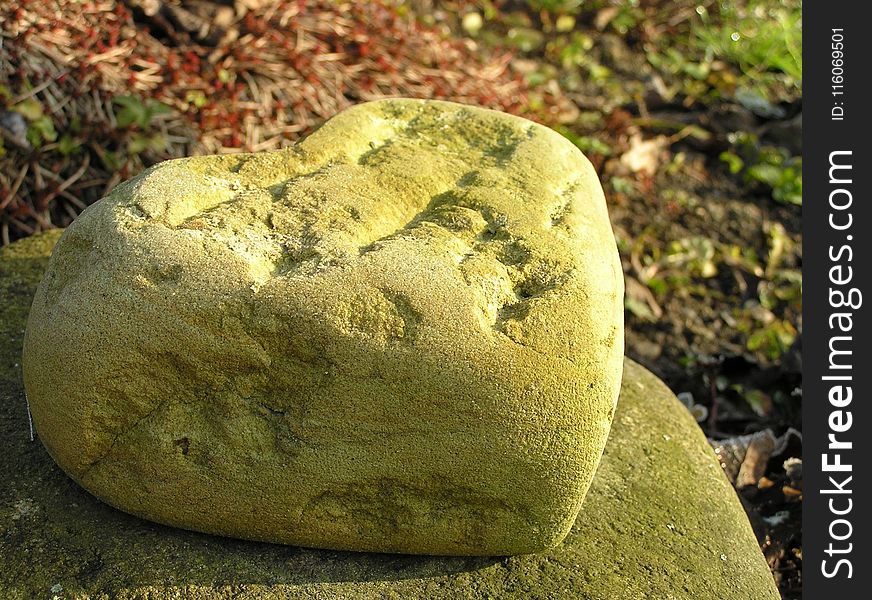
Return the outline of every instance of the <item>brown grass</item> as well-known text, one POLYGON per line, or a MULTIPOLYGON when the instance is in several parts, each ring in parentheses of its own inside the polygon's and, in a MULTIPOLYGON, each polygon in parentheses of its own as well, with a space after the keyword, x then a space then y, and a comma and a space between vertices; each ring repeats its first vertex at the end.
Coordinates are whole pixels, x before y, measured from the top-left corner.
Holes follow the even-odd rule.
POLYGON ((145 1, 0 0, 0 112, 17 120, 33 131, 41 111, 57 134, 28 142, 1 126, 4 142, 0 155, 0 231, 3 243, 55 226, 63 226, 120 181, 161 160, 193 154, 272 150, 287 146, 342 109, 357 102, 393 96, 449 99, 547 120, 547 113, 531 114, 524 78, 512 69, 509 51, 480 52, 473 41, 446 37, 438 28, 424 26, 400 7, 364 0, 343 2, 267 1, 260 10, 235 12, 216 3, 161 4, 163 10, 149 17, 141 9, 145 1), (170 110, 141 123, 120 127, 117 120, 120 96, 132 96, 165 104, 170 110), (220 8, 223 21, 198 16, 204 6, 209 14, 220 8))

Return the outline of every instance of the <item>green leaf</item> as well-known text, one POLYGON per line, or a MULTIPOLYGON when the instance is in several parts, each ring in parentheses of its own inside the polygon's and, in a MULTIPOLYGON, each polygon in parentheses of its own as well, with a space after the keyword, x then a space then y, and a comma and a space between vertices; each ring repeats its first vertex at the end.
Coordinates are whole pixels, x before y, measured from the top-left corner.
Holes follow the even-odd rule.
POLYGON ((647 281, 647 285, 652 291, 655 295, 661 295, 665 294, 668 290, 669 286, 667 282, 663 279, 659 278, 652 278, 647 281))
POLYGON ((148 147, 148 138, 145 136, 140 134, 133 137, 133 138, 128 145, 127 150, 129 154, 134 155, 138 154, 144 150, 148 147))
POLYGON ((26 137, 33 147, 39 148, 45 142, 54 142, 57 138, 57 134, 52 121, 48 116, 42 116, 31 122, 26 134, 26 137))
POLYGON ((140 98, 132 96, 119 96, 112 99, 112 103, 121 108, 115 116, 118 128, 124 128, 135 126, 142 130, 147 129, 156 115, 172 113, 172 108, 162 103, 149 99, 145 104, 140 98))
POLYGON ((730 387, 740 395, 758 416, 765 417, 771 413, 773 405, 772 398, 763 392, 757 389, 746 390, 742 385, 737 384, 730 387))
POLYGON ((100 153, 100 157, 102 161, 108 170, 113 171, 118 171, 121 167, 121 162, 116 152, 106 150, 100 153))
POLYGON ((149 137, 148 141, 148 145, 149 149, 155 152, 160 152, 166 149, 167 145, 167 141, 165 137, 160 133, 155 133, 149 137))
POLYGON ((620 193, 629 194, 636 190, 633 181, 623 177, 616 176, 611 179, 611 185, 615 192, 620 193))
POLYGON ((137 134, 130 142, 127 147, 127 151, 129 155, 136 155, 146 150, 157 152, 163 151, 167 145, 167 140, 161 133, 156 133, 151 135, 137 134))
POLYGON ((777 360, 792 345, 795 340, 797 333, 792 324, 788 321, 782 321, 776 320, 765 327, 756 331, 750 335, 746 343, 746 347, 751 351, 759 351, 771 360, 777 360))
POLYGON ((66 133, 60 138, 58 145, 58 150, 62 155, 67 156, 77 152, 80 148, 80 144, 70 134, 66 133))
POLYGON ((748 175, 750 179, 764 183, 774 187, 779 181, 781 174, 781 169, 775 165, 767 164, 758 164, 748 168, 748 175))
POLYGON ((590 153, 599 154, 605 156, 610 156, 613 152, 612 148, 606 143, 594 137, 588 136, 580 136, 565 128, 559 128, 558 131, 581 150, 586 153, 590 153))
POLYGON ((201 90, 190 90, 186 93, 185 98, 186 102, 191 102, 196 108, 201 108, 207 103, 207 99, 205 93, 201 90))
POLYGON ((543 46, 545 42, 545 38, 543 33, 535 29, 527 27, 513 27, 508 30, 505 40, 506 45, 517 49, 523 52, 531 52, 543 46))
POLYGON ((172 108, 167 105, 157 101, 153 100, 149 100, 147 107, 148 117, 149 117, 148 121, 150 122, 156 116, 163 114, 168 114, 172 112, 172 108))
POLYGON ((33 97, 24 100, 13 106, 11 110, 17 112, 30 121, 34 121, 42 117, 44 113, 41 103, 33 97))
POLYGON ((115 116, 118 128, 125 128, 133 125, 137 125, 144 128, 148 123, 148 116, 146 107, 139 98, 131 96, 119 96, 112 99, 113 104, 118 105, 120 109, 115 116))
POLYGON ((738 174, 744 166, 744 162, 741 157, 734 153, 729 151, 724 151, 719 156, 720 160, 728 165, 729 170, 731 174, 738 174))

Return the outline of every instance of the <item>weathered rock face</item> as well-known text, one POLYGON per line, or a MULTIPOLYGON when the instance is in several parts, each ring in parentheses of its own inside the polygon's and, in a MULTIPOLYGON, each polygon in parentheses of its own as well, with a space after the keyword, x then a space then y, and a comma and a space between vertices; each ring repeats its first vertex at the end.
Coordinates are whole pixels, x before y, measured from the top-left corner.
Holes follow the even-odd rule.
POLYGON ((0 438, 0 596, 7 598, 87 598, 109 600, 345 598, 349 599, 418 598, 422 599, 547 598, 575 600, 658 599, 777 600, 778 594, 738 500, 698 427, 685 409, 655 377, 631 362, 626 362, 620 400, 605 452, 578 519, 564 542, 548 552, 503 558, 420 557, 311 550, 222 538, 157 525, 116 511, 84 492, 60 471, 38 441, 29 442, 27 414, 18 366, 26 313, 56 237, 54 233, 22 241, 0 252, 0 438))
POLYGON ((182 159, 158 165, 116 189, 82 214, 60 239, 33 303, 24 348, 24 378, 39 436, 59 465, 89 491, 116 507, 154 521, 209 533, 322 548, 411 553, 503 555, 541 551, 560 542, 571 528, 602 453, 617 399, 622 363, 622 275, 599 181, 589 163, 571 143, 544 127, 513 116, 446 103, 403 100, 368 103, 339 114, 297 147, 276 153, 182 159))

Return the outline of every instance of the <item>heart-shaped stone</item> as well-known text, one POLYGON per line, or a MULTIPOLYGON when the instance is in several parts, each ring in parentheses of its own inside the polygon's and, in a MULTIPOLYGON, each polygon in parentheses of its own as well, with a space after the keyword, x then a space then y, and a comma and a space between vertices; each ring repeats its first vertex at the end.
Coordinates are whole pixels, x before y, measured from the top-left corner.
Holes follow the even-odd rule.
POLYGON ((576 517, 606 442, 620 383, 623 343, 622 274, 601 188, 592 166, 572 144, 548 128, 514 116, 443 102, 388 99, 349 108, 292 149, 269 153, 188 158, 159 164, 130 180, 84 212, 59 240, 33 304, 25 338, 24 375, 36 429, 52 456, 83 487, 118 508, 165 524, 231 536, 325 548, 436 554, 509 554, 535 552, 560 543, 576 517))

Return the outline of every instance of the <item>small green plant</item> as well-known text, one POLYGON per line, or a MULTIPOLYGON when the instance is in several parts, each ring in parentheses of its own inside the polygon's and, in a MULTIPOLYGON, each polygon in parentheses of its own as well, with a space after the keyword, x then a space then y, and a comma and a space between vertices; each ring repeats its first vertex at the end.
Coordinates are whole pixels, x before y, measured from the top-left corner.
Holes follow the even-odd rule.
POLYGON ((166 105, 151 99, 146 101, 134 96, 119 96, 112 99, 113 104, 119 107, 119 111, 115 113, 116 122, 119 128, 125 128, 131 126, 135 126, 143 130, 148 128, 156 116, 172 112, 172 109, 166 105))
POLYGON ((679 75, 685 75, 696 80, 705 80, 711 71, 711 65, 713 58, 713 53, 709 51, 704 52, 703 56, 700 60, 695 60, 675 48, 670 47, 661 52, 650 51, 647 55, 648 61, 655 67, 664 71, 679 75))
POLYGON ((802 292, 802 273, 797 269, 781 269, 769 280, 761 283, 758 290, 758 295, 761 305, 770 310, 774 309, 783 304, 792 304, 801 306, 802 292))
POLYGON ((802 86, 802 34, 801 3, 797 0, 790 0, 780 3, 765 2, 761 0, 752 0, 746 3, 717 3, 712 14, 703 5, 697 8, 698 19, 694 21, 692 29, 692 42, 697 49, 735 64, 747 80, 760 90, 765 98, 772 76, 779 75, 784 84, 797 90, 802 86))
MULTIPOLYGON (((775 100, 794 99, 801 94, 802 74, 802 48, 801 1, 794 0, 777 3, 760 0, 748 0, 744 2, 699 3, 690 19, 680 21, 675 33, 664 35, 659 43, 648 44, 646 51, 648 62, 662 72, 669 73, 680 78, 679 89, 689 100, 707 102, 727 97, 744 105, 750 101, 765 109, 781 110, 775 100)), ((634 10, 631 2, 609 24, 621 34, 621 15, 627 13, 627 28, 638 28, 632 18, 634 10)))
POLYGON ((188 90, 185 95, 185 101, 191 103, 197 108, 201 108, 207 104, 208 100, 205 94, 202 90, 188 90))
POLYGON ((57 133, 55 129, 54 124, 50 116, 45 114, 42 104, 35 97, 30 97, 18 103, 12 107, 12 110, 22 115, 29 122, 25 138, 35 148, 39 148, 46 142, 54 142, 57 138, 57 133))
POLYGON ((745 165, 744 160, 734 152, 728 150, 722 152, 719 156, 720 160, 726 164, 731 174, 736 175, 741 172, 745 165))
POLYGON ((772 189, 772 196, 774 200, 784 203, 798 205, 802 205, 802 161, 800 157, 789 157, 785 152, 769 153, 757 164, 750 167, 747 171, 746 178, 751 181, 755 181, 764 184, 772 189))
POLYGON ((566 14, 577 13, 583 4, 585 0, 527 0, 527 5, 533 10, 539 12, 546 12, 554 14, 566 14))
POLYGON ((557 53, 560 61, 564 68, 569 68, 573 66, 582 66, 588 59, 588 54, 594 45, 594 41, 592 37, 585 33, 577 32, 568 37, 568 39, 564 38, 565 43, 560 45, 557 53))
POLYGON ((37 149, 47 142, 54 142, 57 138, 57 134, 50 116, 44 115, 30 122, 27 133, 27 140, 37 149))
POLYGON ((130 127, 137 130, 128 143, 127 152, 131 155, 137 155, 146 150, 157 152, 164 150, 167 142, 162 133, 156 132, 149 133, 148 130, 152 127, 154 119, 159 115, 171 113, 172 109, 166 105, 151 99, 146 101, 134 96, 119 96, 113 98, 113 104, 120 108, 115 115, 117 126, 122 129, 130 127))
POLYGON ((545 43, 545 35, 540 31, 530 27, 513 27, 508 30, 504 41, 507 45, 527 53, 535 51, 541 48, 545 43))
POLYGON ((620 35, 625 35, 631 30, 636 28, 646 17, 644 11, 640 9, 638 0, 632 0, 629 2, 623 3, 618 7, 618 11, 614 18, 609 22, 609 26, 620 35))
POLYGON ((580 136, 564 127, 557 130, 583 152, 587 154, 598 154, 604 156, 608 156, 612 155, 614 151, 610 145, 597 138, 590 136, 580 136))
POLYGON ((611 179, 610 183, 613 190, 618 193, 623 194, 630 194, 636 191, 636 186, 633 180, 623 177, 616 176, 611 179))
POLYGON ((742 175, 747 183, 758 184, 771 189, 772 198, 780 203, 802 205, 802 157, 792 157, 786 149, 772 146, 760 146, 756 136, 752 134, 738 134, 731 137, 733 149, 722 152, 719 157, 733 175, 742 175))
POLYGON ((701 236, 696 236, 670 242, 665 259, 667 265, 676 268, 685 269, 688 273, 706 278, 714 277, 717 273, 717 250, 712 240, 701 236))
POLYGON ((796 339, 797 331, 789 321, 777 319, 750 334, 745 345, 751 352, 759 352, 771 360, 777 360, 787 351, 796 339))

